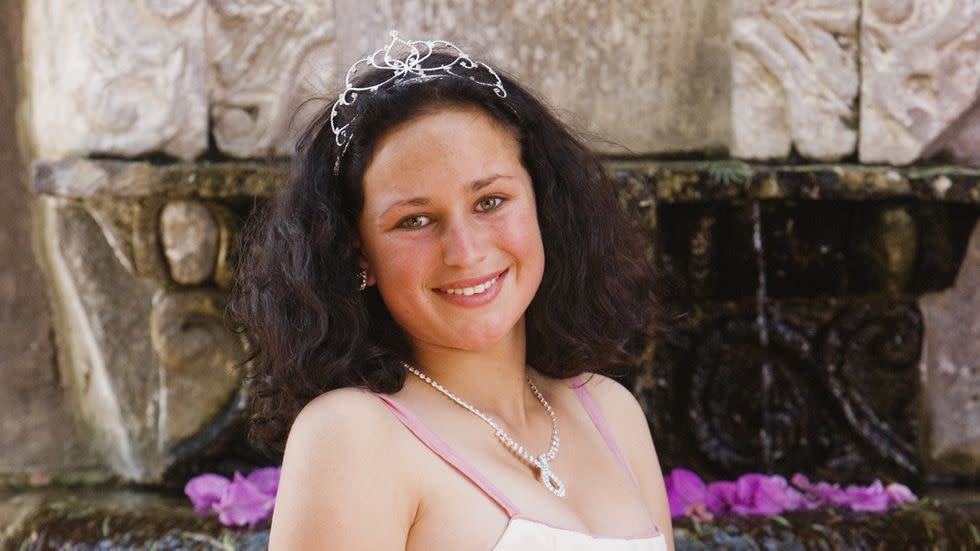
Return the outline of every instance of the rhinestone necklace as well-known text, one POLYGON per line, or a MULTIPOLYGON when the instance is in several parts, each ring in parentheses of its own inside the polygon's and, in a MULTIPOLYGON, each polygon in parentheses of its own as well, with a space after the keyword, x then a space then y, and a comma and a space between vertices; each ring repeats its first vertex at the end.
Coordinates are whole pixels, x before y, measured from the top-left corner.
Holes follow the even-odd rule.
POLYGON ((454 394, 428 376, 409 364, 402 362, 403 366, 409 371, 459 405, 480 418, 490 426, 501 443, 523 461, 538 469, 540 480, 547 489, 559 497, 564 497, 566 493, 565 487, 561 480, 551 469, 550 463, 556 457, 559 446, 558 427, 555 413, 553 409, 533 382, 532 378, 528 376, 527 381, 532 392, 546 410, 551 420, 552 428, 550 449, 536 457, 532 455, 520 444, 515 441, 490 417, 454 394))

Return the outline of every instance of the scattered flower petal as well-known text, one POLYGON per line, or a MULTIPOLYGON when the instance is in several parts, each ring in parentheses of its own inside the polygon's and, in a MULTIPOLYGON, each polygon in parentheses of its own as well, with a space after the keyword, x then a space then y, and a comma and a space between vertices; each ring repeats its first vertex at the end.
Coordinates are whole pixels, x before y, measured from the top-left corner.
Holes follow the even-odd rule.
POLYGON ((699 505, 704 505, 706 494, 706 485, 697 474, 685 469, 675 469, 664 479, 668 489, 668 502, 672 517, 688 516, 693 508, 699 505))
POLYGON ((234 478, 221 500, 214 508, 219 514, 219 521, 226 525, 237 526, 242 526, 255 524, 267 518, 272 511, 274 504, 274 497, 264 493, 254 484, 237 472, 235 472, 234 478))
POLYGON ((212 506, 220 501, 230 483, 228 479, 222 476, 208 473, 197 476, 188 481, 184 488, 184 492, 192 502, 195 512, 199 514, 206 514, 212 510, 212 506))
POLYGON ((709 484, 707 492, 706 503, 709 510, 716 515, 730 512, 733 504, 737 503, 737 492, 736 483, 729 481, 717 481, 709 484))
POLYGON ((885 487, 878 479, 866 486, 854 485, 842 489, 839 485, 822 482, 813 483, 804 475, 797 473, 791 479, 791 483, 781 476, 774 476, 757 473, 750 473, 740 477, 735 481, 715 481, 706 486, 698 475, 686 469, 674 469, 665 479, 672 517, 686 516, 699 521, 710 520, 715 515, 727 513, 774 516, 787 511, 810 510, 826 506, 865 512, 880 512, 917 500, 916 496, 904 485, 893 483, 885 487))
POLYGON ((877 512, 882 512, 888 510, 889 496, 879 480, 875 480, 872 484, 866 487, 856 486, 850 486, 845 489, 844 494, 844 500, 848 507, 854 511, 877 512))
POLYGON ((887 485, 885 489, 889 497, 889 505, 895 507, 901 506, 907 503, 914 502, 917 498, 907 486, 894 482, 887 485))
POLYGON ((258 469, 250 473, 246 478, 249 482, 253 484, 264 494, 274 497, 277 493, 281 470, 279 467, 268 467, 258 469))

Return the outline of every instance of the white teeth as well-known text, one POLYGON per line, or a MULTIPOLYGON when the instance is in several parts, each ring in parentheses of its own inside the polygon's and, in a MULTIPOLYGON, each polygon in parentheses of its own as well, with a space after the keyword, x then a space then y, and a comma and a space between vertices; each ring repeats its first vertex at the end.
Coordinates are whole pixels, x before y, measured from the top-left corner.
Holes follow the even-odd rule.
POLYGON ((499 276, 498 276, 486 282, 475 286, 458 289, 440 289, 447 294, 469 296, 482 293, 493 286, 498 280, 499 276))

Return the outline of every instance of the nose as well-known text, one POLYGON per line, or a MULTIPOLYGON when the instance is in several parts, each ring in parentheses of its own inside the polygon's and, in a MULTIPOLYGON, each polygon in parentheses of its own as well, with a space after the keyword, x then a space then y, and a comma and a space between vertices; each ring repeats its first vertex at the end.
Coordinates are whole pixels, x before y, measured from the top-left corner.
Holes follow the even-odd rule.
POLYGON ((465 216, 451 217, 444 225, 442 239, 444 263, 449 266, 466 267, 475 265, 484 259, 485 252, 481 230, 477 227, 474 221, 465 216))

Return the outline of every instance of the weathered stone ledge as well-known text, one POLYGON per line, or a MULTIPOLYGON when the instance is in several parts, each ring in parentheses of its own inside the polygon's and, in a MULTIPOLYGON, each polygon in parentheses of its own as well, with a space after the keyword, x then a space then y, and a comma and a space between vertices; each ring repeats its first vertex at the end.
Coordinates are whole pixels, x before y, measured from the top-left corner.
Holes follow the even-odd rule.
POLYGON ((55 549, 94 550, 163 550, 167 549, 196 550, 233 549, 237 551, 265 550, 268 544, 268 530, 233 529, 222 527, 214 517, 201 518, 195 515, 186 499, 130 490, 88 491, 72 493, 62 490, 50 490, 15 494, 0 494, 0 551, 27 551, 55 549))
MULTIPOLYGON (((665 203, 719 200, 758 200, 781 199, 814 200, 866 200, 904 198, 974 204, 980 204, 980 170, 962 167, 898 168, 887 166, 841 165, 777 165, 751 164, 735 161, 670 162, 658 161, 607 161, 607 167, 616 178, 628 186, 632 182, 652 193, 651 199, 665 203)), ((34 163, 33 189, 36 193, 71 198, 103 197, 134 198, 157 195, 209 198, 264 197, 272 195, 287 170, 284 164, 244 162, 154 164, 140 161, 73 160, 34 163)))
POLYGON ((980 204, 980 170, 955 166, 923 168, 834 164, 804 165, 778 165, 750 164, 738 161, 664 162, 644 161, 614 161, 607 163, 607 168, 620 181, 637 181, 652 190, 656 201, 662 203, 691 202, 717 200, 759 200, 782 199, 807 200, 873 200, 901 198, 980 204))
MULTIPOLYGON (((0 495, 0 550, 78 549, 125 549, 129 550, 180 549, 190 550, 231 549, 242 551, 266 549, 269 532, 263 526, 252 529, 232 529, 221 526, 214 517, 202 518, 194 515, 188 502, 179 496, 162 496, 154 493, 123 490, 97 492, 93 490, 74 494, 58 491, 40 491, 0 495)), ((769 549, 818 549, 831 551, 854 549, 934 549, 969 550, 978 548, 978 510, 946 506, 929 498, 886 514, 862 513, 844 513, 828 510, 789 514, 778 517, 727 517, 704 523, 681 520, 673 523, 677 551, 741 551, 769 549)))
POLYGON ((151 196, 161 196, 213 198, 257 197, 272 196, 285 172, 284 165, 269 163, 241 162, 215 163, 181 163, 157 165, 146 162, 85 160, 34 162, 32 184, 34 193, 80 199, 94 197, 136 198, 151 196))
POLYGON ((800 551, 809 550, 840 551, 856 549, 908 550, 942 549, 962 551, 974 550, 980 547, 978 517, 977 512, 952 508, 928 499, 885 514, 840 512, 832 510, 800 512, 773 517, 758 517, 740 516, 721 518, 705 523, 694 522, 686 519, 674 522, 674 536, 677 551, 757 551, 773 549, 800 551))

